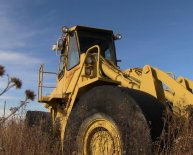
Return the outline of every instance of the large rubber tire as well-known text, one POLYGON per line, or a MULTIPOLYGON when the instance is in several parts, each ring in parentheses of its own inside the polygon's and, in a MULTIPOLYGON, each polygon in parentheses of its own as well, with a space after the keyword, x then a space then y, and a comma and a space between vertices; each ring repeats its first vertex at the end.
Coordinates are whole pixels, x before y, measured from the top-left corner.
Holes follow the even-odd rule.
POLYGON ((152 140, 153 142, 157 140, 160 136, 164 127, 166 119, 165 117, 166 107, 163 103, 161 103, 154 97, 144 92, 132 89, 127 89, 127 93, 133 98, 141 109, 148 123, 149 127, 151 130, 151 134, 152 140))
POLYGON ((94 88, 87 93, 82 96, 76 104, 72 111, 67 123, 64 140, 64 154, 67 155, 75 154, 88 155, 126 155, 147 154, 151 154, 151 140, 150 131, 146 120, 138 104, 134 98, 129 94, 128 89, 114 86, 99 86, 94 88))

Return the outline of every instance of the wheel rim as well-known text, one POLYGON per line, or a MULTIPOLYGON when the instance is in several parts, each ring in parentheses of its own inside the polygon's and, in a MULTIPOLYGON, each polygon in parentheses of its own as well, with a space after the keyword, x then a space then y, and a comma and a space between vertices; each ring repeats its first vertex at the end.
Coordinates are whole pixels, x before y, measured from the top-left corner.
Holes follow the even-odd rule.
POLYGON ((94 120, 88 124, 84 133, 83 142, 83 154, 86 155, 120 155, 122 154, 121 147, 121 141, 118 130, 113 122, 111 122, 105 119, 96 119, 94 120))

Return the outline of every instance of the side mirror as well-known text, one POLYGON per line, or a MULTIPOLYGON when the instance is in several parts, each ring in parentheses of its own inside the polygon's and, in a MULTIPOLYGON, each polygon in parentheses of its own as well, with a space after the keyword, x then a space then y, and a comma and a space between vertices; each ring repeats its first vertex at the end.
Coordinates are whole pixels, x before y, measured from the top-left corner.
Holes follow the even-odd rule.
POLYGON ((57 51, 58 47, 57 48, 57 44, 53 44, 55 45, 52 45, 52 51, 57 51))
POLYGON ((63 39, 59 39, 56 44, 53 45, 52 48, 53 51, 59 51, 63 50, 64 44, 64 43, 63 39))
POLYGON ((66 38, 68 32, 69 34, 70 32, 69 28, 68 28, 65 26, 63 26, 61 30, 62 31, 62 35, 57 41, 57 43, 52 46, 52 50, 55 51, 59 51, 63 50, 66 38))

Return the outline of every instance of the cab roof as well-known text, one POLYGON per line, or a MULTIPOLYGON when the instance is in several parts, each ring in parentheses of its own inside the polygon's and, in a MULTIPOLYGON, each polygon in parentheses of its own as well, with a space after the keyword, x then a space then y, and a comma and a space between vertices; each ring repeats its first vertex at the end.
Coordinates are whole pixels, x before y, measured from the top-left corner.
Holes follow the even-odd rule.
POLYGON ((85 30, 91 30, 97 32, 104 32, 113 34, 113 31, 111 30, 98 28, 92 27, 82 26, 76 25, 78 26, 74 26, 69 29, 71 31, 80 30, 78 29, 85 30))

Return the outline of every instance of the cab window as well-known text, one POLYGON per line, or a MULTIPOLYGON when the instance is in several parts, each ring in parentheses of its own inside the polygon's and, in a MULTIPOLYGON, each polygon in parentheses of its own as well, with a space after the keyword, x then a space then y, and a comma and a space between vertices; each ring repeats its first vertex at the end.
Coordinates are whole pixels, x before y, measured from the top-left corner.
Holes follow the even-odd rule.
POLYGON ((69 44, 68 56, 67 63, 67 70, 69 70, 76 66, 78 63, 79 65, 79 54, 77 42, 75 33, 72 33, 70 37, 69 44))
POLYGON ((80 50, 81 52, 85 52, 91 47, 95 45, 99 45, 101 50, 101 55, 105 57, 108 60, 116 64, 115 51, 111 33, 103 32, 98 32, 90 30, 80 30, 82 29, 78 30, 78 35, 80 46, 80 50))
POLYGON ((64 55, 64 51, 61 51, 60 59, 59 68, 59 72, 63 71, 65 63, 64 61, 65 59, 64 55))

